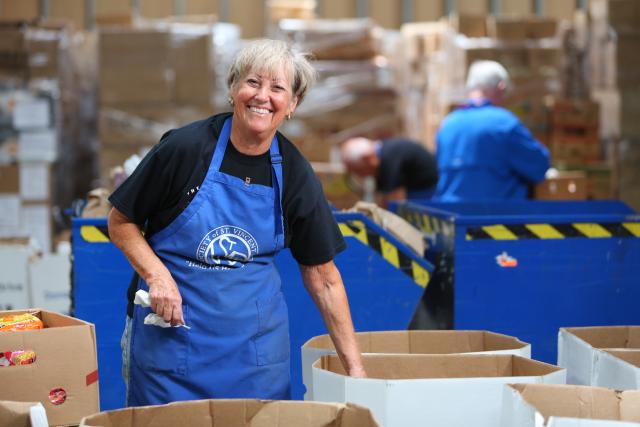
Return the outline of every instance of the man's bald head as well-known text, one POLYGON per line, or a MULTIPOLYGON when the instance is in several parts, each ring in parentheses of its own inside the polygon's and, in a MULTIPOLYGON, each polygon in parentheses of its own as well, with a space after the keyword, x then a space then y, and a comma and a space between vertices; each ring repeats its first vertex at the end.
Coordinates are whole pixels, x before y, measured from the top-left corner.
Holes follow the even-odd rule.
POLYGON ((376 142, 364 137, 357 137, 346 140, 341 146, 341 157, 344 164, 348 171, 362 177, 371 176, 375 176, 377 172, 379 164, 379 160, 376 151, 376 142))

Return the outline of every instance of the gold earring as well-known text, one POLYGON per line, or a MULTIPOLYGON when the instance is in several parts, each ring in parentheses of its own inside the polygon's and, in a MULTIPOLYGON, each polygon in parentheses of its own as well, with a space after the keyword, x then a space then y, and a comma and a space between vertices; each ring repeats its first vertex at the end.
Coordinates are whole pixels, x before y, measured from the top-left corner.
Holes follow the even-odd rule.
POLYGON ((288 121, 289 120, 291 119, 291 113, 288 113, 286 117, 288 121))
POLYGON ((230 95, 227 100, 229 104, 229 105, 233 107, 234 105, 234 101, 232 97, 230 95))

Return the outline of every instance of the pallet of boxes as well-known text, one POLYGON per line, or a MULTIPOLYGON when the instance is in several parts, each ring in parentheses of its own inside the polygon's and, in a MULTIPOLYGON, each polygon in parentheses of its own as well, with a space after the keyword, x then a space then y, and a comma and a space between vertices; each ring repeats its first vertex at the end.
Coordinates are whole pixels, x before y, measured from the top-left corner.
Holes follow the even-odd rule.
POLYGON ((324 192, 329 202, 339 209, 352 207, 362 196, 363 190, 361 184, 348 178, 339 159, 339 144, 351 137, 362 136, 377 139, 397 135, 400 127, 396 107, 397 98, 388 78, 390 71, 383 48, 384 30, 370 19, 282 19, 278 23, 276 36, 291 43, 303 52, 310 52, 314 57, 313 65, 318 72, 319 79, 291 119, 283 124, 283 131, 311 163, 322 184, 324 192))
POLYGON ((608 142, 607 151, 610 169, 598 168, 594 170, 587 169, 587 173, 596 176, 608 173, 614 183, 614 196, 618 196, 636 209, 640 209, 640 184, 640 173, 637 166, 640 161, 640 127, 638 119, 640 112, 640 105, 638 101, 640 94, 640 62, 636 53, 640 40, 640 4, 633 0, 594 0, 589 3, 589 15, 585 25, 589 37, 586 43, 588 47, 588 62, 587 67, 590 77, 589 86, 592 98, 599 103, 601 111, 601 135, 608 142))
POLYGON ((85 161, 85 155, 90 154, 93 117, 91 79, 80 67, 75 54, 86 45, 84 37, 74 37, 67 25, 42 22, 2 22, 0 27, 0 208, 3 214, 0 220, 0 268, 5 272, 0 280, 0 309, 13 309, 37 306, 68 313, 70 304, 69 294, 70 290, 68 245, 59 213, 69 206, 75 195, 84 194, 93 174, 90 161, 85 161))
POLYGON ((398 87, 402 101, 405 127, 408 135, 420 141, 432 151, 436 150, 435 134, 445 116, 454 108, 465 100, 466 94, 465 87, 467 70, 475 60, 494 60, 504 65, 510 75, 513 86, 506 101, 506 107, 512 110, 532 132, 536 137, 544 142, 547 124, 545 96, 559 93, 561 86, 560 76, 562 55, 556 20, 533 17, 509 18, 466 14, 450 16, 437 23, 406 23, 401 27, 402 59, 399 63, 402 84, 398 87))
POLYGON ((238 36, 234 26, 218 24, 213 16, 204 15, 185 17, 172 17, 161 20, 137 20, 130 26, 102 26, 98 32, 99 115, 98 134, 100 143, 99 156, 99 175, 102 186, 111 189, 122 181, 122 168, 125 161, 133 156, 142 157, 167 131, 210 116, 221 103, 216 102, 216 93, 226 93, 220 82, 225 80, 220 69, 226 64, 225 50, 237 46, 238 36))

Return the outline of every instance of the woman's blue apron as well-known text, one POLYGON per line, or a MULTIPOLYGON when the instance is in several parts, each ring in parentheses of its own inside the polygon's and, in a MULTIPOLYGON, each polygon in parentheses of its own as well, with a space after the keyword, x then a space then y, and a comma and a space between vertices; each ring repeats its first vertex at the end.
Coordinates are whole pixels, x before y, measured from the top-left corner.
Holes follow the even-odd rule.
MULTIPOLYGON (((273 261, 274 256, 284 245, 282 206, 282 167, 277 138, 273 139, 270 149, 273 188, 253 183, 219 172, 230 135, 231 121, 230 117, 224 124, 206 178, 189 206, 168 226, 149 239, 149 244, 172 273, 182 296, 185 322, 191 329, 180 327, 163 328, 143 324, 144 317, 152 311, 136 305, 132 321, 131 354, 128 403, 132 406, 163 404, 171 401, 214 398, 290 399, 288 314, 281 288, 280 278, 273 261)), ((147 284, 141 279, 137 288, 148 290, 147 284)))

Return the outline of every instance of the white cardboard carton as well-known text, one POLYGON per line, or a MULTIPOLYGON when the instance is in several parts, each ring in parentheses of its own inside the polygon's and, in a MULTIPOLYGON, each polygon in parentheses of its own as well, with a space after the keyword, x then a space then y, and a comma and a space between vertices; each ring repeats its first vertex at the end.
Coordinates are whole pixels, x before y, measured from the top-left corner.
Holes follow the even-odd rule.
POLYGON ((503 386, 508 383, 545 383, 564 384, 566 370, 545 363, 513 355, 468 355, 464 354, 446 355, 370 355, 363 355, 364 364, 369 378, 353 378, 346 375, 337 356, 333 355, 324 356, 313 364, 313 394, 316 401, 349 402, 368 407, 384 427, 411 427, 415 426, 444 427, 495 427, 500 421, 503 386))
MULTIPOLYGON (((448 330, 404 330, 400 331, 356 332, 356 338, 362 353, 391 354, 446 354, 463 353, 486 354, 510 354, 531 358, 531 345, 523 342, 514 337, 486 331, 448 330)), ((313 337, 301 347, 303 382, 306 389, 305 400, 313 400, 313 383, 312 366, 314 362, 324 355, 336 354, 335 348, 328 334, 313 337)))
POLYGON ((558 337, 558 365, 567 369, 567 383, 582 385, 603 385, 594 382, 595 376, 601 377, 600 373, 595 373, 596 360, 602 357, 603 349, 640 349, 640 326, 607 326, 605 327, 589 327, 561 328, 558 337))
POLYGON ((0 310, 24 309, 31 306, 31 296, 29 290, 29 283, 28 268, 29 260, 34 254, 33 248, 28 245, 16 244, 0 244, 0 279, 0 310))
POLYGON ((51 124, 51 119, 49 102, 43 98, 38 99, 34 98, 26 97, 17 99, 16 105, 13 110, 13 127, 20 130, 29 129, 48 128, 51 124))
POLYGON ((640 392, 636 391, 618 392, 603 388, 584 386, 536 384, 512 384, 504 387, 501 421, 501 427, 618 427, 640 427, 640 392))
POLYGON ((29 264, 29 273, 32 301, 32 305, 48 310, 68 315, 70 311, 71 301, 71 265, 69 253, 48 253, 34 259, 29 264))
POLYGON ((595 353, 594 368, 593 372, 592 385, 610 388, 618 390, 627 390, 640 389, 640 350, 636 349, 603 349, 595 353))
POLYGON ((18 158, 20 161, 35 162, 52 162, 56 160, 58 155, 57 138, 57 134, 55 129, 46 129, 28 132, 20 132, 18 140, 18 158))
POLYGON ((23 200, 40 201, 45 201, 49 199, 51 194, 50 168, 50 164, 46 162, 20 162, 20 195, 23 200))

